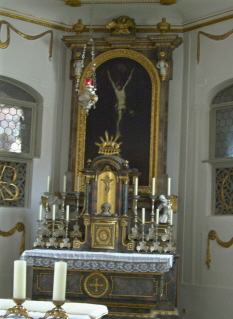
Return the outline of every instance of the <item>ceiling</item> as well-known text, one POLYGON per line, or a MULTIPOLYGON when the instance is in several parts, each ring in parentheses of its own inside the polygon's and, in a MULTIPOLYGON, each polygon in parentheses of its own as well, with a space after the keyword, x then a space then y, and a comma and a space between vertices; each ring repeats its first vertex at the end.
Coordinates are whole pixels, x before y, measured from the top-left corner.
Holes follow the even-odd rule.
MULTIPOLYGON (((164 16, 169 23, 174 28, 186 28, 212 20, 227 17, 233 19, 233 0, 178 0, 174 5, 162 5, 156 0, 124 0, 129 2, 128 3, 121 0, 94 0, 93 26, 104 26, 114 19, 122 15, 128 16, 135 21, 136 27, 147 27, 156 26, 164 16)), ((81 18, 84 25, 90 25, 90 9, 91 7, 90 0, 80 0, 84 3, 79 7, 71 7, 65 4, 64 0, 0 0, 0 13, 3 17, 6 11, 9 15, 8 16, 18 15, 65 26, 71 26, 76 23, 81 18)))

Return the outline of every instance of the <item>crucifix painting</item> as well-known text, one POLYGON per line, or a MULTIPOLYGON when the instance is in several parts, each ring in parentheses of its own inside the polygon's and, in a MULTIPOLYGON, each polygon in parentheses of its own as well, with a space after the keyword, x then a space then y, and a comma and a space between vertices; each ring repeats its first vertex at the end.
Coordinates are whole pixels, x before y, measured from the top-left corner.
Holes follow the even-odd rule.
POLYGON ((111 135, 121 134, 119 140, 123 142, 121 146, 121 156, 128 161, 131 168, 137 168, 142 174, 140 178, 142 185, 147 185, 149 172, 151 117, 151 81, 147 72, 140 63, 132 59, 120 57, 118 58, 110 59, 98 66, 96 71, 97 81, 97 94, 99 99, 97 103, 96 108, 91 110, 87 118, 86 131, 86 144, 85 159, 91 159, 98 155, 94 145, 100 136, 104 136, 105 130, 111 135))

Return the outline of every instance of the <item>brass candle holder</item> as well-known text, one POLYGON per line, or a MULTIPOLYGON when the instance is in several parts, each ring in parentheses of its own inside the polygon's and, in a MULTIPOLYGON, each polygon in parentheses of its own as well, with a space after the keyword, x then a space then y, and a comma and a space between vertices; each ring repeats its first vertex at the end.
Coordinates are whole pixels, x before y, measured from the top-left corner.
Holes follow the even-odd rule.
POLYGON ((68 319, 68 315, 65 311, 61 306, 66 302, 64 301, 58 301, 52 300, 53 303, 56 307, 52 309, 47 311, 44 317, 38 318, 41 319, 45 319, 49 317, 55 318, 59 318, 68 319))
POLYGON ((6 318, 10 315, 22 316, 28 319, 32 319, 34 318, 30 317, 28 310, 22 306, 26 299, 14 299, 13 297, 13 301, 17 304, 14 307, 10 308, 6 311, 5 315, 0 316, 0 318, 6 318))

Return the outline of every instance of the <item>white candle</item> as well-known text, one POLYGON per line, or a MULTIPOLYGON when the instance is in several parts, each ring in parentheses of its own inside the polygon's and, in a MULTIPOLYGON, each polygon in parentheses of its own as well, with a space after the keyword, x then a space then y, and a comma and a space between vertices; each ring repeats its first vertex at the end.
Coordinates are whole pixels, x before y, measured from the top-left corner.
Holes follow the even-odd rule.
POLYGON ((78 175, 77 180, 77 191, 79 194, 80 188, 80 175, 78 175))
POLYGON ((55 220, 55 211, 56 207, 57 206, 53 205, 52 212, 52 220, 55 220))
POLYGON ((167 195, 170 196, 170 191, 171 193, 170 189, 171 191, 171 178, 168 178, 167 191, 167 195))
POLYGON ((145 208, 142 208, 142 224, 145 224, 145 208))
POLYGON ((174 210, 170 209, 170 225, 173 225, 173 211, 174 210))
POLYGON ((152 179, 152 196, 155 195, 155 191, 156 179, 154 176, 152 179))
POLYGON ((64 175, 63 182, 63 192, 66 192, 66 175, 64 175))
POLYGON ((39 220, 42 220, 42 203, 39 208, 39 220))
POLYGON ((50 176, 48 176, 47 179, 47 192, 51 191, 50 190, 50 176))
POLYGON ((66 221, 69 221, 69 210, 70 206, 68 204, 66 207, 66 221))
POLYGON ((157 207, 156 212, 156 223, 158 226, 159 222, 159 210, 157 207))
POLYGON ((26 261, 21 260, 17 260, 15 261, 14 262, 14 274, 13 293, 13 298, 16 299, 26 299, 26 261))
POLYGON ((134 190, 134 194, 135 196, 138 195, 138 177, 135 177, 134 190))
POLYGON ((53 293, 52 300, 57 301, 64 301, 65 299, 66 291, 66 287, 67 269, 67 263, 65 262, 59 261, 55 263, 54 274, 53 289, 53 293))

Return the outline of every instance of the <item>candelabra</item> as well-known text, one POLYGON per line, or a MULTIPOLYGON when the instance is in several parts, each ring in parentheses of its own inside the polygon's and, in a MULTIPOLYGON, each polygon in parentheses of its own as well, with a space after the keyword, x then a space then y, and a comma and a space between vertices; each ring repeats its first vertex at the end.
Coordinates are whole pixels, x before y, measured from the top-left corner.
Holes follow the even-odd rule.
POLYGON ((43 220, 37 220, 38 224, 38 231, 37 233, 38 235, 36 239, 33 244, 34 247, 41 247, 43 248, 45 244, 43 240, 42 228, 41 224, 43 220))
POLYGON ((46 247, 48 248, 52 247, 57 248, 58 246, 58 242, 56 240, 55 234, 54 230, 55 220, 52 220, 52 230, 51 235, 48 242, 46 242, 46 247))
POLYGON ((138 224, 137 207, 138 199, 141 197, 137 195, 134 195, 133 198, 133 204, 134 220, 134 225, 131 229, 131 233, 128 235, 128 239, 131 240, 139 240, 141 236, 140 235, 138 229, 138 224))
POLYGON ((59 246, 61 247, 59 248, 64 248, 68 247, 66 248, 71 248, 71 245, 69 241, 68 234, 68 226, 69 222, 67 219, 65 222, 65 236, 64 236, 62 241, 61 242, 59 246))

